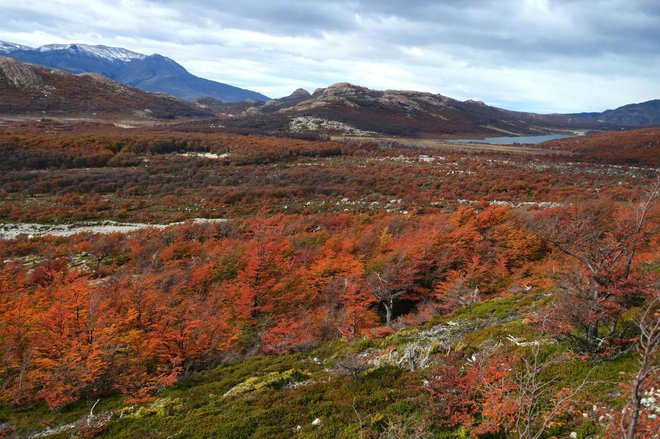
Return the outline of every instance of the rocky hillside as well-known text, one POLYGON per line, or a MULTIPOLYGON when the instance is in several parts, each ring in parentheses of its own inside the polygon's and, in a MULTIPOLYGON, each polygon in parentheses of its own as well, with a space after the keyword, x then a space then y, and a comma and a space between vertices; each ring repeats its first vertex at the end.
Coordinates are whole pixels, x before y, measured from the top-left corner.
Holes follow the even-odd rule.
POLYGON ((149 93, 117 83, 99 74, 83 74, 75 75, 20 62, 7 57, 0 57, 0 114, 25 115, 74 116, 92 117, 117 115, 144 118, 169 119, 179 117, 193 117, 208 116, 208 112, 170 96, 149 93))
POLYGON ((315 91, 312 95, 303 90, 298 90, 288 97, 257 104, 234 116, 233 124, 245 128, 296 133, 319 133, 333 135, 369 136, 378 134, 407 136, 434 135, 460 136, 469 135, 485 136, 502 135, 518 135, 573 130, 602 128, 606 124, 596 121, 561 115, 543 115, 509 111, 490 106, 478 101, 460 101, 442 95, 422 92, 393 90, 380 91, 345 83, 339 83, 315 91))

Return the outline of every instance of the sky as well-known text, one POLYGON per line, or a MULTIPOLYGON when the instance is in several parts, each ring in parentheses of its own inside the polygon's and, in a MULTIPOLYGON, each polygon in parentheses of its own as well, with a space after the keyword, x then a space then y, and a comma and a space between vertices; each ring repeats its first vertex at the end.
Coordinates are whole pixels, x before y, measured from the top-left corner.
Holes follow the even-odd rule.
POLYGON ((272 97, 286 96, 299 87, 311 90, 338 82, 348 82, 378 89, 422 90, 459 99, 474 99, 508 109, 546 113, 557 112, 601 111, 630 103, 660 98, 660 0, 228 0, 0 0, 0 40, 33 46, 55 43, 80 43, 116 46, 147 54, 159 53, 175 60, 195 75, 257 91, 272 97))

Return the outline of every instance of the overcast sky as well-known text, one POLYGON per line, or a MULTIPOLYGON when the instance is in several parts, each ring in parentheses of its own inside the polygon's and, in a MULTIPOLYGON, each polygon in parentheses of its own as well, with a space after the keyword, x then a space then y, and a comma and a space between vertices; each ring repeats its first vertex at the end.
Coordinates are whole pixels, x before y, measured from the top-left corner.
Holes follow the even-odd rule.
POLYGON ((35 46, 52 43, 83 43, 119 46, 143 53, 159 53, 172 58, 196 75, 280 97, 300 87, 310 90, 337 82, 349 82, 379 89, 411 89, 439 93, 459 99, 477 99, 504 108, 542 112, 600 111, 629 103, 660 98, 660 0, 315 0, 156 0, 0 0, 0 40, 35 46))

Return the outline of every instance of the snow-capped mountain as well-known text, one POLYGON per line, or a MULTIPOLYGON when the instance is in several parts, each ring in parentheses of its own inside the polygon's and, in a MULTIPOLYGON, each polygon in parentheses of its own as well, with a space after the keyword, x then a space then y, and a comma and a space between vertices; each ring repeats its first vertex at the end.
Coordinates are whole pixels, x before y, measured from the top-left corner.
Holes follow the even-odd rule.
POLYGON ((57 69, 76 74, 85 73, 99 73, 115 81, 147 91, 166 93, 182 99, 191 100, 206 97, 210 97, 227 102, 235 102, 248 100, 265 101, 269 98, 256 92, 209 80, 195 76, 173 60, 158 54, 147 55, 120 48, 98 45, 76 44, 52 44, 34 48, 0 41, 0 55, 7 56, 20 61, 57 69))
POLYGON ((51 44, 39 47, 36 50, 40 52, 63 51, 86 53, 97 57, 112 61, 127 62, 144 59, 148 56, 125 49, 112 47, 101 45, 71 44, 51 44))
POLYGON ((31 50, 31 48, 30 47, 8 42, 0 41, 0 54, 7 54, 14 51, 21 50, 31 50))

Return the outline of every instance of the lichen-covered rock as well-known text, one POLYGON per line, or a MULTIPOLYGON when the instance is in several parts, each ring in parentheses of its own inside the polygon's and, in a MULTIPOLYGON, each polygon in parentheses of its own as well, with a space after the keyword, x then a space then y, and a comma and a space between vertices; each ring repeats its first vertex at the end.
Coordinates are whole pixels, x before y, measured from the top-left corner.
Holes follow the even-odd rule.
POLYGON ((282 372, 272 372, 262 376, 252 377, 235 386, 225 393, 223 397, 235 396, 253 392, 268 388, 294 387, 306 381, 310 378, 310 374, 304 371, 297 369, 292 369, 282 372))
POLYGON ((118 418, 130 417, 128 418, 139 418, 149 416, 171 416, 181 409, 182 405, 180 399, 176 398, 161 398, 148 405, 139 407, 133 405, 125 407, 117 411, 118 418))

